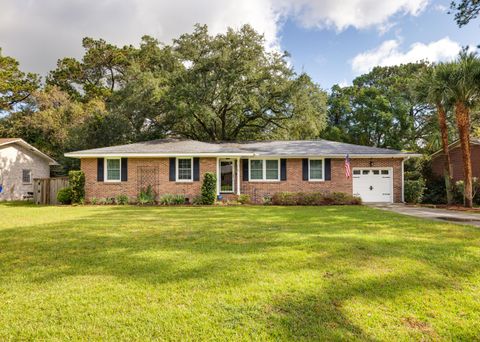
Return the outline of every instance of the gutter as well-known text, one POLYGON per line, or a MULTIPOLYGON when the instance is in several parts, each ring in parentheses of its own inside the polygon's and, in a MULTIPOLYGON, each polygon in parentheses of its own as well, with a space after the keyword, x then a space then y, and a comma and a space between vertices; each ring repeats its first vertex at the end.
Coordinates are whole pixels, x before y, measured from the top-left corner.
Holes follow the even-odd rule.
MULTIPOLYGON (((87 158, 110 157, 129 157, 133 158, 164 157, 242 157, 265 158, 306 158, 310 157, 333 158, 344 159, 347 154, 324 154, 318 155, 312 154, 294 155, 254 153, 174 153, 99 153, 79 153, 73 152, 64 154, 65 157, 76 158, 87 158)), ((421 157, 421 154, 400 153, 398 154, 349 154, 350 158, 365 158, 369 159, 374 158, 402 158, 407 159, 411 157, 421 157)))

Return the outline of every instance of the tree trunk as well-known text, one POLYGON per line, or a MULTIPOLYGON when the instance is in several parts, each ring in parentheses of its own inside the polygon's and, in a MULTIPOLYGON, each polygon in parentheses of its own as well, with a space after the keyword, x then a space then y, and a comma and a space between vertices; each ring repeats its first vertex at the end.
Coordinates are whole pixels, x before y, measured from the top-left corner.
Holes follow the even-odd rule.
POLYGON ((451 160, 449 152, 448 131, 446 114, 444 106, 441 104, 437 104, 437 109, 439 125, 440 130, 441 134, 442 146, 444 157, 444 176, 446 189, 447 201, 449 205, 453 203, 453 190, 452 167, 451 160))
POLYGON ((459 134, 460 138, 463 162, 464 170, 464 201, 465 207, 471 208, 473 204, 472 191, 472 169, 471 162, 470 139, 470 127, 469 110, 462 101, 455 104, 455 112, 459 134))

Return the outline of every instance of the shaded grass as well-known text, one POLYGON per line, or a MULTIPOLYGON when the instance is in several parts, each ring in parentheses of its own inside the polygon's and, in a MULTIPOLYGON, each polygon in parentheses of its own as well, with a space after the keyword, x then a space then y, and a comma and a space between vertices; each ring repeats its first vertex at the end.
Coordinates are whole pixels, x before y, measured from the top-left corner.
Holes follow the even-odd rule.
POLYGON ((480 338, 480 233, 477 228, 417 219, 364 207, 178 207, 43 207, 0 204, 0 304, 0 340, 10 339, 195 340, 412 340, 471 340, 480 338))

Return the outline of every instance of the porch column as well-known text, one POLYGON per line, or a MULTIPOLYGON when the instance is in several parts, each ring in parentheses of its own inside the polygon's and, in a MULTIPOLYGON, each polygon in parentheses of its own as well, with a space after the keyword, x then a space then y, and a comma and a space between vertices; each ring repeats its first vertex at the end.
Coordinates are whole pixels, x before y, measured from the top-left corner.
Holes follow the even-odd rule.
POLYGON ((236 191, 237 195, 240 195, 240 157, 237 158, 237 163, 236 178, 237 182, 236 191))
POLYGON ((219 159, 217 156, 216 161, 216 168, 217 188, 217 196, 220 195, 220 184, 221 180, 220 167, 219 159))

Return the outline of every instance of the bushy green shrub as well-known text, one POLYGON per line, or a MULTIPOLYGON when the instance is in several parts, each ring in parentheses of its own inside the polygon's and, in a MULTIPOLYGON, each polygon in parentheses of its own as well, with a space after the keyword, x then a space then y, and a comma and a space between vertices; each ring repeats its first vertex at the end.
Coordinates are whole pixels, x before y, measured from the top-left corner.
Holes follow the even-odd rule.
POLYGON ((77 170, 72 170, 68 172, 69 182, 69 186, 71 189, 71 203, 81 203, 84 201, 85 191, 85 176, 83 171, 77 170))
POLYGON ((93 197, 89 200, 90 204, 95 205, 98 203, 99 199, 95 198, 97 197, 93 197))
POLYGON ((246 194, 240 194, 237 199, 237 201, 241 204, 249 204, 251 203, 251 199, 250 195, 246 194))
POLYGON ((186 203, 186 198, 184 195, 180 194, 165 194, 160 197, 159 202, 162 205, 181 205, 186 203))
POLYGON ((404 183, 404 196, 405 202, 413 204, 416 204, 421 202, 425 188, 425 182, 421 177, 420 179, 414 180, 405 180, 404 183))
MULTIPOLYGON (((455 188, 454 195, 454 202, 457 204, 462 204, 463 206, 464 200, 464 182, 465 181, 461 180, 455 183, 454 190, 455 188)), ((472 180, 472 195, 473 201, 476 205, 480 204, 480 181, 477 177, 473 177, 472 180)))
POLYGON ((123 205, 124 205, 128 204, 129 200, 129 198, 128 196, 124 194, 119 194, 121 195, 117 195, 115 199, 116 204, 123 205))
POLYGON ((337 192, 328 193, 316 192, 307 193, 297 192, 276 192, 272 198, 272 203, 276 205, 347 205, 357 205, 361 204, 361 199, 345 193, 337 192))
POLYGON ((137 197, 138 203, 143 205, 144 204, 151 204, 155 203, 155 198, 156 196, 151 185, 149 185, 145 188, 141 188, 140 192, 137 197))
POLYGON ((191 200, 192 205, 203 205, 203 200, 202 196, 195 196, 192 200, 192 202, 191 200))
POLYGON ((202 204, 207 205, 212 205, 215 203, 216 193, 216 176, 214 173, 208 172, 204 175, 203 183, 201 188, 202 204))
POLYGON ((67 187, 60 189, 57 194, 57 201, 61 203, 62 204, 71 204, 72 202, 72 190, 70 187, 67 187))

